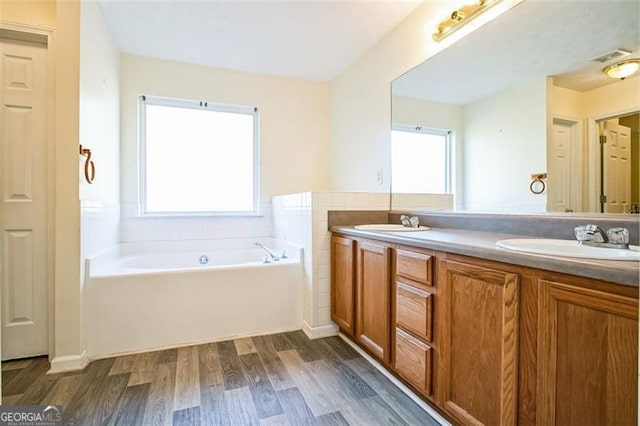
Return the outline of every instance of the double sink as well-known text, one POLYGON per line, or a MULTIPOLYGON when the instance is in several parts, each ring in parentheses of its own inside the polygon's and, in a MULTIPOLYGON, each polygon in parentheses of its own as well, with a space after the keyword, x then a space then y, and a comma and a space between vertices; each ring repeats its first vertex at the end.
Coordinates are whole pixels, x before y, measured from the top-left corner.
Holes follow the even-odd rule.
MULTIPOLYGON (((496 245, 501 248, 508 250, 542 255, 567 257, 588 259, 603 260, 640 261, 640 246, 629 246, 629 249, 609 248, 581 244, 576 240, 548 239, 525 238, 521 239, 506 239, 497 241, 496 245)), ((359 230, 375 232, 405 232, 428 231, 428 227, 421 226, 417 228, 408 227, 400 224, 371 224, 367 225, 357 225, 355 228, 359 230)))

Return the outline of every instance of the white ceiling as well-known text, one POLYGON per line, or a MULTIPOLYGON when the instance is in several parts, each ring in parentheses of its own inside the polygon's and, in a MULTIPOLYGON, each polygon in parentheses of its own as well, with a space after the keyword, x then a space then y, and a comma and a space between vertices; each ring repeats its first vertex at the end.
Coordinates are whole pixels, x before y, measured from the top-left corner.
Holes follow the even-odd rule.
POLYGON ((393 82, 393 94, 461 105, 469 103, 536 78, 548 76, 559 76, 554 83, 576 90, 587 90, 617 81, 603 75, 602 70, 607 63, 592 63, 592 59, 618 48, 637 51, 640 46, 640 2, 636 0, 608 0, 570 1, 526 0, 491 22, 426 61, 393 82))
POLYGON ((99 0, 102 12, 120 50, 132 54, 235 70, 320 81, 328 81, 335 77, 414 10, 423 0, 339 0, 331 1, 309 0, 284 1, 272 0, 249 1, 237 0, 218 1, 158 0, 135 1, 117 0, 99 0))

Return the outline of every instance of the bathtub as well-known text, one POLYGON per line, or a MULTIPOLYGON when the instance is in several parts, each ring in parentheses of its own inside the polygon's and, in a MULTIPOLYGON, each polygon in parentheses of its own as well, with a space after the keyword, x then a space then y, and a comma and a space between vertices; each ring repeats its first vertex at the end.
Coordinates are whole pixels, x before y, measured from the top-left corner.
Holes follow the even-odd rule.
POLYGON ((180 346, 254 335, 302 329, 302 304, 303 276, 302 249, 274 239, 273 238, 183 241, 121 244, 102 254, 85 262, 85 312, 87 355, 93 359, 112 355, 180 346), (267 265, 262 260, 265 252, 254 245, 257 240, 280 255, 284 249, 289 257, 267 265))

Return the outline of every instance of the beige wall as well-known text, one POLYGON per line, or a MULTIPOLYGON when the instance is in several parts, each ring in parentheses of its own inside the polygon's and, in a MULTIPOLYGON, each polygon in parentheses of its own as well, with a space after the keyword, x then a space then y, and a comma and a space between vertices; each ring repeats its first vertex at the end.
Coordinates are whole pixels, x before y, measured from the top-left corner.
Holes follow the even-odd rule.
POLYGON ((52 28, 55 32, 53 51, 55 99, 53 103, 54 116, 50 118, 54 141, 51 152, 54 169, 54 181, 48 183, 54 192, 54 216, 50 233, 53 240, 54 257, 51 261, 54 270, 53 323, 49 325, 53 331, 50 357, 55 358, 67 356, 76 357, 82 354, 84 347, 81 330, 80 247, 80 217, 78 184, 79 100, 79 59, 80 5, 77 0, 54 1, 9 1, 3 0, 0 9, 0 19, 24 25, 52 28))
MULTIPOLYGON (((582 122, 582 207, 584 211, 589 211, 589 200, 591 199, 592 209, 595 208, 593 202, 597 184, 596 179, 598 166, 595 159, 596 150, 589 142, 589 132, 596 129, 588 129, 588 121, 640 110, 640 75, 620 81, 616 81, 604 86, 584 92, 549 85, 549 121, 556 117, 572 119, 582 122)), ((636 167, 639 162, 635 161, 636 167)))
POLYGON ((0 19, 2 20, 24 24, 34 25, 48 27, 52 28, 56 27, 56 0, 0 0, 0 19))
POLYGON ((55 165, 56 175, 55 190, 56 194, 55 215, 55 317, 54 330, 55 340, 54 357, 79 356, 84 352, 84 342, 82 338, 80 270, 80 215, 78 173, 79 115, 79 85, 80 5, 78 1, 68 0, 58 2, 56 9, 57 13, 55 54, 56 80, 55 165))
POLYGON ((137 121, 138 96, 143 94, 192 99, 199 99, 222 103, 257 106, 260 112, 261 162, 261 200, 266 203, 273 195, 325 189, 329 186, 328 148, 329 130, 329 84, 252 74, 128 55, 121 55, 121 183, 122 203, 132 203, 137 201, 137 166, 138 158, 137 121))
POLYGON ((636 110, 640 108, 640 76, 630 78, 592 90, 583 93, 584 117, 599 118, 603 116, 636 110))

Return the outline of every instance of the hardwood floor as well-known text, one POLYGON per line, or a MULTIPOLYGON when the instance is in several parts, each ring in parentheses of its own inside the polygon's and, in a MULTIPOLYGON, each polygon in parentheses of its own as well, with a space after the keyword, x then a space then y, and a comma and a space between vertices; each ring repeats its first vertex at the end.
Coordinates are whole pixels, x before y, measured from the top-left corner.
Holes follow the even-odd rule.
POLYGON ((63 405, 64 424, 71 425, 389 425, 438 425, 436 421, 405 395, 356 352, 338 337, 310 340, 300 331, 132 355, 94 361, 84 371, 47 375, 49 364, 45 357, 2 363, 3 404, 8 405, 63 405))

